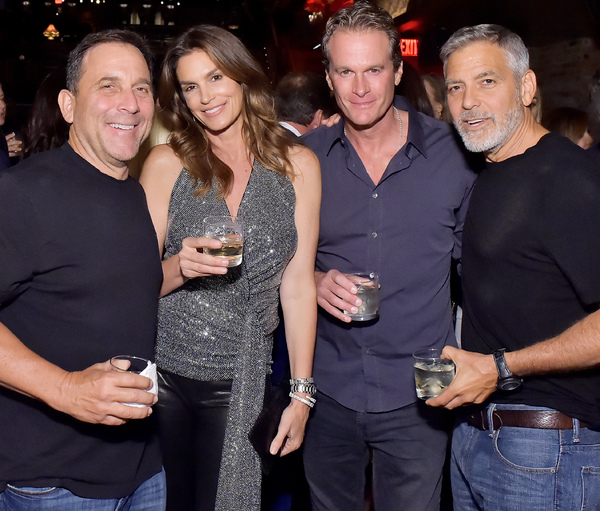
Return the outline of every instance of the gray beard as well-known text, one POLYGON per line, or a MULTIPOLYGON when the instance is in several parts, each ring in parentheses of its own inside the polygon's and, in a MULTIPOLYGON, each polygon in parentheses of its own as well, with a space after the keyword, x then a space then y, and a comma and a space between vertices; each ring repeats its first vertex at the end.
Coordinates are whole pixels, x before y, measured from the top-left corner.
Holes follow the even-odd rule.
POLYGON ((496 115, 480 112, 464 112, 459 119, 459 122, 454 122, 466 148, 472 152, 493 152, 504 144, 523 120, 523 112, 522 107, 518 104, 503 115, 503 121, 500 125, 496 115), (469 131, 464 128, 462 122, 463 118, 489 117, 493 122, 496 128, 483 140, 480 134, 469 131))

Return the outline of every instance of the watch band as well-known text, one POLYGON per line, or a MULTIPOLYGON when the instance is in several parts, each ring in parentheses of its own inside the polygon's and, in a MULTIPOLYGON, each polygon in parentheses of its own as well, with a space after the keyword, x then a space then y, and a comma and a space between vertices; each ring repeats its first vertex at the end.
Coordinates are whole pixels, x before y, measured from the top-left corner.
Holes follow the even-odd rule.
POLYGON ((303 393, 311 395, 316 395, 316 386, 312 383, 295 383, 290 385, 291 393, 303 393))
POLYGON ((500 390, 509 391, 514 390, 520 386, 522 382, 522 379, 514 375, 508 368, 505 358, 505 348, 493 352, 494 359, 498 373, 498 381, 497 386, 500 390))

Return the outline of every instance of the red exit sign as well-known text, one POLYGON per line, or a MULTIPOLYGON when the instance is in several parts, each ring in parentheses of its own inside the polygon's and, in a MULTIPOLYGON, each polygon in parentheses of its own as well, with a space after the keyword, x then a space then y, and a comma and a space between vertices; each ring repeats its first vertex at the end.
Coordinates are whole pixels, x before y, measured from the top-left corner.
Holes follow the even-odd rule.
POLYGON ((418 56, 418 39, 402 39, 400 43, 402 55, 405 56, 418 56))

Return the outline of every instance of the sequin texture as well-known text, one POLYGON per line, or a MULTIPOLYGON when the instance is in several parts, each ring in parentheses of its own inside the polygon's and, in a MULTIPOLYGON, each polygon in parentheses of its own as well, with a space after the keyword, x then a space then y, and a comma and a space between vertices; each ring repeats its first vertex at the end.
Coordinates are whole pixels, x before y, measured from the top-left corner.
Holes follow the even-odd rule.
MULTIPOLYGON (((294 219, 295 193, 291 181, 255 163, 237 214, 244 223, 244 244, 242 265, 229 269, 227 275, 204 277, 190 280, 180 288, 160 300, 156 354, 158 367, 176 374, 202 381, 233 380, 232 394, 220 471, 216 510, 223 511, 260 509, 260 462, 246 436, 261 409, 264 396, 265 375, 270 371, 273 332, 278 322, 279 287, 283 272, 297 245, 297 236, 294 219)), ((225 201, 218 201, 216 185, 203 197, 193 196, 194 183, 184 169, 174 186, 169 207, 168 230, 165 243, 165 259, 178 253, 184 238, 201 236, 203 217, 229 214, 225 201)))

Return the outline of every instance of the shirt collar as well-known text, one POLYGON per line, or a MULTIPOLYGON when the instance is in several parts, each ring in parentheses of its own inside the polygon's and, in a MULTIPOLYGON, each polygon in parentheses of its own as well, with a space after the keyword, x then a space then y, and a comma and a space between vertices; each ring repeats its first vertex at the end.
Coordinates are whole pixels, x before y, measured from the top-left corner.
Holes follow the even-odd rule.
POLYGON ((279 121, 279 124, 283 127, 291 132, 298 137, 301 137, 302 135, 294 126, 284 121, 279 121))
MULTIPOLYGON (((404 97, 400 96, 395 96, 394 105, 397 109, 407 111, 409 116, 409 127, 407 141, 404 147, 407 154, 412 146, 427 158, 427 147, 423 127, 418 113, 404 97)), ((342 118, 340 122, 326 130, 323 136, 326 141, 327 155, 336 143, 340 143, 344 146, 344 130, 345 122, 342 118)))

